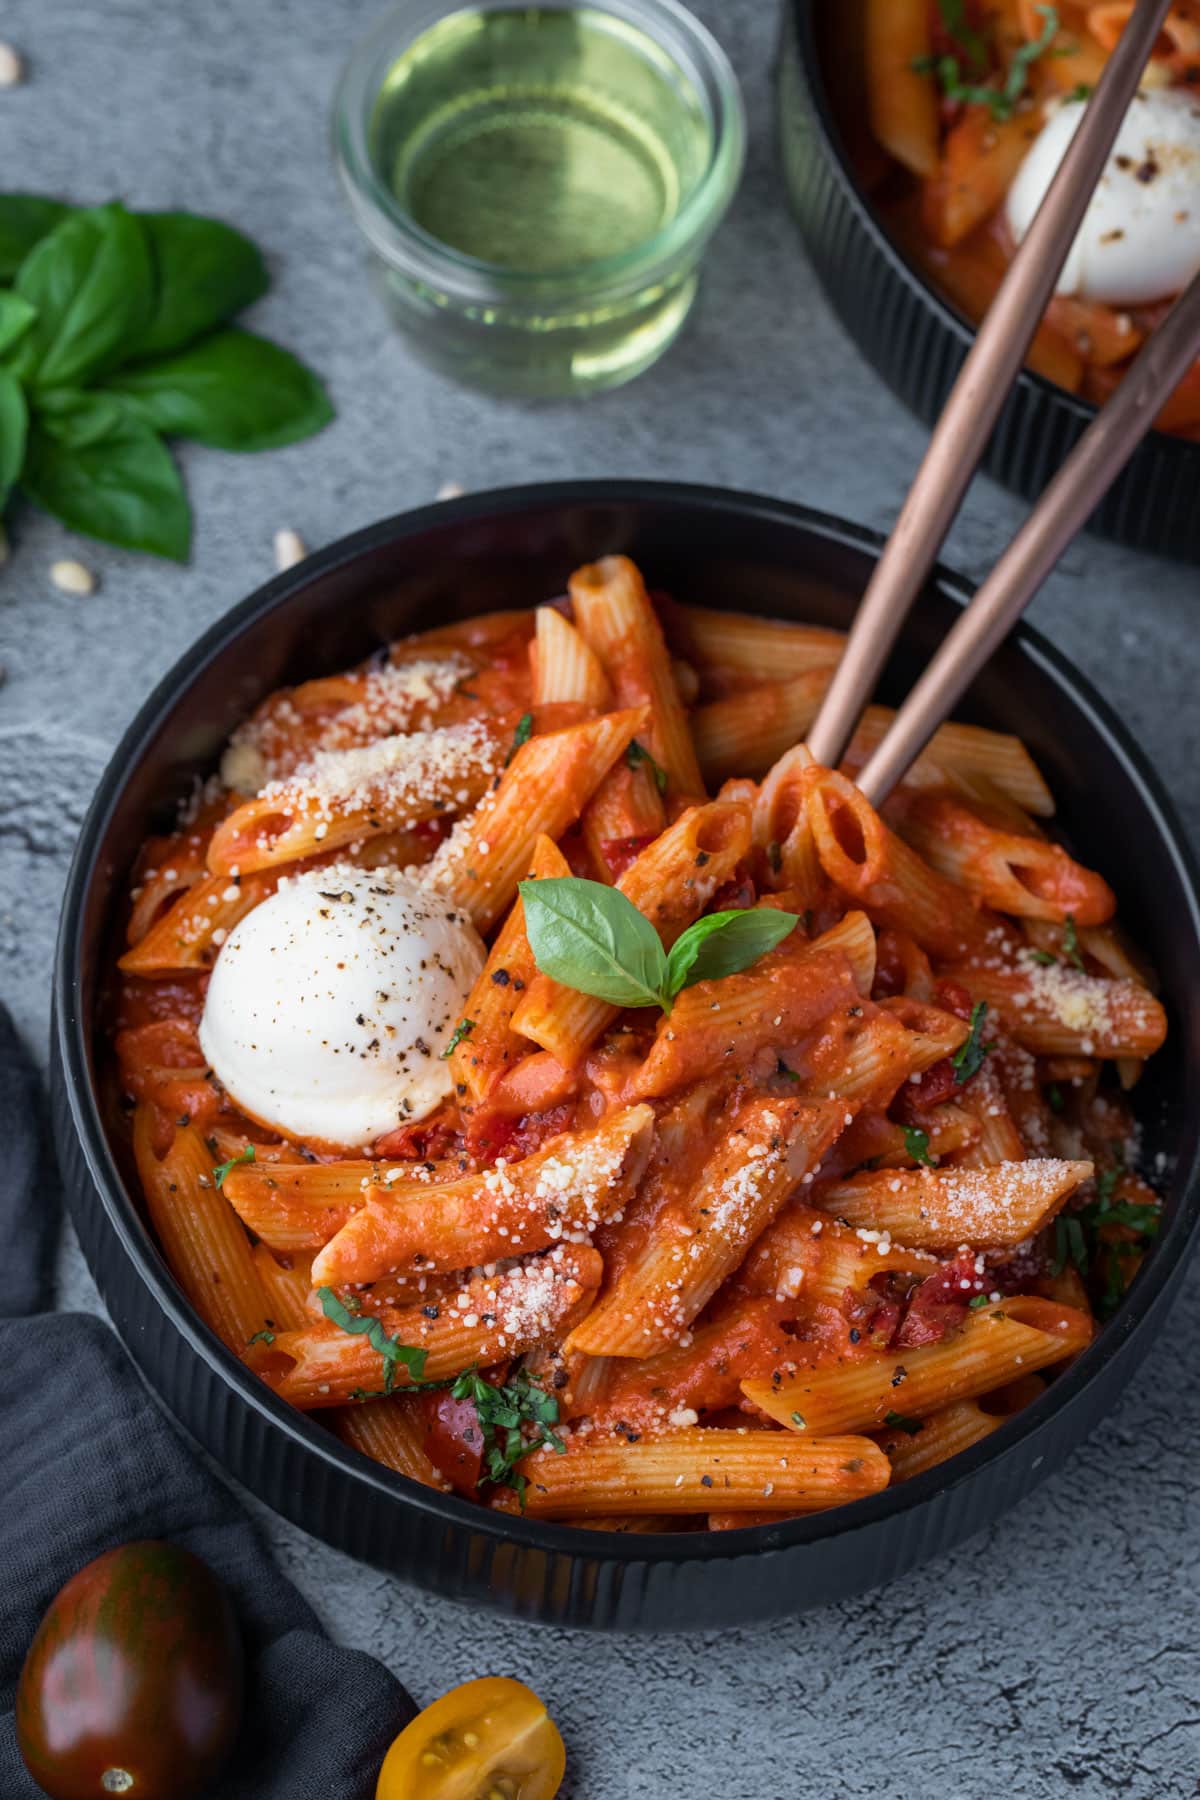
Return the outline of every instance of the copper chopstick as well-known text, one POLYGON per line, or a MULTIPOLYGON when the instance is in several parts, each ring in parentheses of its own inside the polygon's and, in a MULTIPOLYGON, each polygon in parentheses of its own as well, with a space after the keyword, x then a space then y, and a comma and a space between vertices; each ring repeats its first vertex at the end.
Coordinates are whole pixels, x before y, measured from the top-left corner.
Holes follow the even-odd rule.
POLYGON ((1072 537, 1079 530, 1147 431, 1177 384, 1200 353, 1200 273, 1144 345, 1124 379, 1052 479, 1035 508, 940 646, 857 779, 862 792, 878 806, 906 771, 1039 588, 1072 537))
POLYGON ((1106 65, 1077 132, 978 332, 940 417, 915 480, 857 610, 847 645, 807 741, 815 760, 831 766, 840 760, 907 614, 935 558, 984 451, 990 433, 1044 311, 1172 0, 1139 0, 1106 65))

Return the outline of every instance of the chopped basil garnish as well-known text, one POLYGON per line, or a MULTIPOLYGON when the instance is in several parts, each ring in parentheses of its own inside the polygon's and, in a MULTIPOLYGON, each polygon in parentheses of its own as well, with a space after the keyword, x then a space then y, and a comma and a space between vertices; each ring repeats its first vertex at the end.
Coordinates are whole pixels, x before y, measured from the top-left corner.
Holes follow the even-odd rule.
POLYGON ((1066 914, 1062 940, 1063 951, 1069 963, 1081 973, 1087 972, 1080 950, 1075 919, 1072 914, 1066 914))
POLYGON ((380 1319, 370 1316, 355 1315, 339 1299, 330 1287, 321 1287, 317 1291, 325 1317, 345 1332, 352 1335, 366 1335, 371 1346, 386 1362, 383 1393, 391 1394, 399 1367, 406 1368, 413 1382, 420 1382, 428 1355, 427 1349, 402 1344, 387 1336, 380 1319))
POLYGON ((511 763, 517 752, 531 738, 533 725, 533 714, 527 711, 519 719, 515 729, 512 741, 505 763, 505 768, 511 763))
POLYGON ((668 783, 667 771, 660 766, 652 755, 636 740, 631 740, 625 753, 627 765, 633 769, 644 763, 653 777, 657 789, 660 794, 665 794, 668 783))
POLYGON ((906 1153, 916 1162, 932 1168, 936 1163, 929 1153, 929 1138, 927 1133, 918 1127, 904 1126, 903 1131, 906 1153))
POLYGON ((461 1042, 468 1038, 475 1027, 476 1021, 464 1016, 458 1023, 445 1050, 441 1054, 441 1059, 446 1060, 451 1056, 461 1042))
POLYGON ((889 1410, 885 1415, 885 1423, 889 1426, 900 1430, 911 1436, 917 1435, 923 1428, 923 1421, 915 1419, 896 1411, 889 1410))
POLYGON ((1039 5, 1035 8, 1045 22, 1037 39, 1015 48, 1003 79, 965 79, 967 75, 983 76, 987 68, 987 48, 979 35, 967 27, 960 0, 938 0, 945 30, 962 52, 915 58, 912 67, 919 73, 935 73, 945 98, 958 103, 984 105, 997 123, 1009 119, 1027 90, 1029 71, 1034 62, 1049 51, 1060 28, 1060 16, 1055 6, 1039 5))
POLYGON ((517 1495, 523 1509, 527 1479, 516 1472, 516 1464, 525 1456, 545 1447, 562 1454, 567 1446, 553 1429, 559 1418, 559 1401, 535 1384, 527 1372, 519 1369, 511 1381, 502 1386, 492 1385, 474 1371, 466 1371, 455 1380, 451 1389, 453 1399, 472 1402, 479 1424, 482 1443, 481 1478, 511 1488, 517 1495), (535 1428, 532 1438, 524 1434, 526 1425, 535 1428))
POLYGON ((978 1001, 973 1005, 970 1016, 968 1037, 953 1055, 951 1061, 954 1072, 960 1084, 965 1084, 978 1073, 986 1057, 995 1046, 994 1042, 985 1044, 982 1040, 982 1031, 988 1008, 986 1002, 978 1001))
POLYGON ((240 1165, 249 1164, 255 1162, 255 1145, 247 1144, 241 1153, 212 1168, 212 1177, 214 1185, 217 1189, 221 1190, 225 1179, 233 1168, 240 1165))

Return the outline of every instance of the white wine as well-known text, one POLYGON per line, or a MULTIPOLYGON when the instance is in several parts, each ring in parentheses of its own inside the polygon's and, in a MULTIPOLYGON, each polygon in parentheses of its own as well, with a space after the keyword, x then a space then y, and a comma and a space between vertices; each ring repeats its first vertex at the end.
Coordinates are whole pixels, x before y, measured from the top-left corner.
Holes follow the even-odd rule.
POLYGON ((494 1, 448 13, 383 63, 366 122, 365 149, 390 238, 404 238, 404 265, 383 272, 384 296, 428 360, 462 378, 511 393, 572 394, 627 379, 656 358, 682 325, 695 295, 699 254, 740 167, 740 126, 717 155, 719 125, 705 71, 675 57, 620 9, 561 5, 514 7, 494 1), (721 201, 711 209, 703 202, 716 181, 721 201))
POLYGON ((624 21, 593 8, 530 7, 513 10, 468 9, 452 14, 420 36, 389 70, 378 93, 371 149, 379 175, 411 218, 431 236, 468 257, 500 268, 538 274, 562 273, 633 252, 668 226, 709 165, 713 129, 700 97, 653 39, 624 21))

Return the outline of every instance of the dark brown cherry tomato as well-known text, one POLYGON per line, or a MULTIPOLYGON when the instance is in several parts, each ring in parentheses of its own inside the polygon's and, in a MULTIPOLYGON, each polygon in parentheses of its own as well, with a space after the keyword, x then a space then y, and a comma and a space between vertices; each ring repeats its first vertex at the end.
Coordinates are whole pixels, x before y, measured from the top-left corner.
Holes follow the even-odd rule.
POLYGON ((84 1567, 59 1591, 38 1628, 21 1671, 15 1707, 18 1746, 29 1773, 51 1800, 189 1800, 215 1778, 231 1747, 240 1719, 245 1681, 242 1645, 227 1593, 205 1562, 167 1542, 141 1541, 109 1551, 84 1567))

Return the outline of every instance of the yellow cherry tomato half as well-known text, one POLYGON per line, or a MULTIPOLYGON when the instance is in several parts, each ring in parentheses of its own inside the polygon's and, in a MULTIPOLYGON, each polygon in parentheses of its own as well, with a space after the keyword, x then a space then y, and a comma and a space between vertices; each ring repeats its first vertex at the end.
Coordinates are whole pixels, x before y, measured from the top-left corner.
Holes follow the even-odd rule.
POLYGON ((381 1767, 375 1800, 554 1800, 565 1773, 565 1749, 559 1732, 538 1696, 520 1681, 506 1678, 482 1678, 463 1684, 425 1708, 393 1742, 381 1767))

